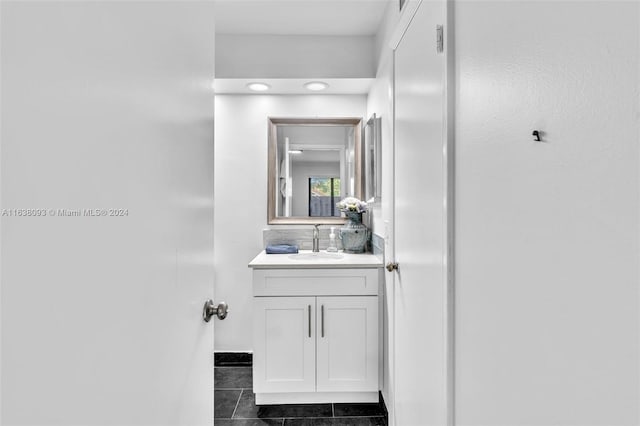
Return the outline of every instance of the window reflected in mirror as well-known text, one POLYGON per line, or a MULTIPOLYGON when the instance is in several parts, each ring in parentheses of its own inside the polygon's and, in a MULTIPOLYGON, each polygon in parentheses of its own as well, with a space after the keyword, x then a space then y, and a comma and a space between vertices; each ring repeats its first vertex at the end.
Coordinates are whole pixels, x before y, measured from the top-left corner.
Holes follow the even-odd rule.
POLYGON ((333 177, 309 177, 309 198, 308 202, 309 208, 308 215, 312 217, 340 217, 340 212, 335 204, 341 199, 340 195, 342 191, 341 188, 341 180, 339 176, 333 177))

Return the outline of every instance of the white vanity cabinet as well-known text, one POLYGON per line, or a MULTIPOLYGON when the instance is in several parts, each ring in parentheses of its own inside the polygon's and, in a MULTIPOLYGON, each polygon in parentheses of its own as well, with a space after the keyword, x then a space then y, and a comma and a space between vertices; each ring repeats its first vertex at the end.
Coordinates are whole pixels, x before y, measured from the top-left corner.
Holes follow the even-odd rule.
POLYGON ((253 389, 258 404, 341 402, 378 402, 380 359, 380 267, 356 268, 258 268, 253 265, 253 389))

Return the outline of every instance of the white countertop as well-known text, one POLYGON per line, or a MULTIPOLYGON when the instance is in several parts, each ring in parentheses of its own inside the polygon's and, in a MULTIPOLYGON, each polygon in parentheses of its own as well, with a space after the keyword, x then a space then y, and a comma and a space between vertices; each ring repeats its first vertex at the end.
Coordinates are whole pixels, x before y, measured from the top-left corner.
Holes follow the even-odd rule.
POLYGON ((301 257, 290 254, 268 254, 263 250, 250 262, 248 266, 255 269, 274 269, 285 268, 289 269, 294 268, 302 269, 327 268, 379 268, 383 266, 383 261, 381 257, 368 253, 358 254, 344 253, 341 251, 337 253, 341 258, 337 259, 326 256, 336 255, 333 253, 329 254, 323 250, 316 255, 309 250, 300 250, 301 257))

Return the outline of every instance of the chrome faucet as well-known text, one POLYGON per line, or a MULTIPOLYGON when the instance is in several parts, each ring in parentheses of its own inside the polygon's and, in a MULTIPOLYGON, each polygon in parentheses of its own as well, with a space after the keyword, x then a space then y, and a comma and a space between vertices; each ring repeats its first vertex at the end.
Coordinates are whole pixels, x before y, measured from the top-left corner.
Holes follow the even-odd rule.
POLYGON ((315 224, 317 225, 314 225, 313 233, 312 250, 314 252, 319 252, 319 224, 315 224))

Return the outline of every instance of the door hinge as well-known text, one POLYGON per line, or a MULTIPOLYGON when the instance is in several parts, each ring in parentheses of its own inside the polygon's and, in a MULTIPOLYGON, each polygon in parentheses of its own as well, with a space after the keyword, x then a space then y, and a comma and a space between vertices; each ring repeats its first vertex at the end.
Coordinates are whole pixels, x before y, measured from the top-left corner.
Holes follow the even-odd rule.
POLYGON ((437 25, 436 30, 437 51, 437 53, 443 53, 444 49, 444 43, 443 26, 441 25, 437 25))

